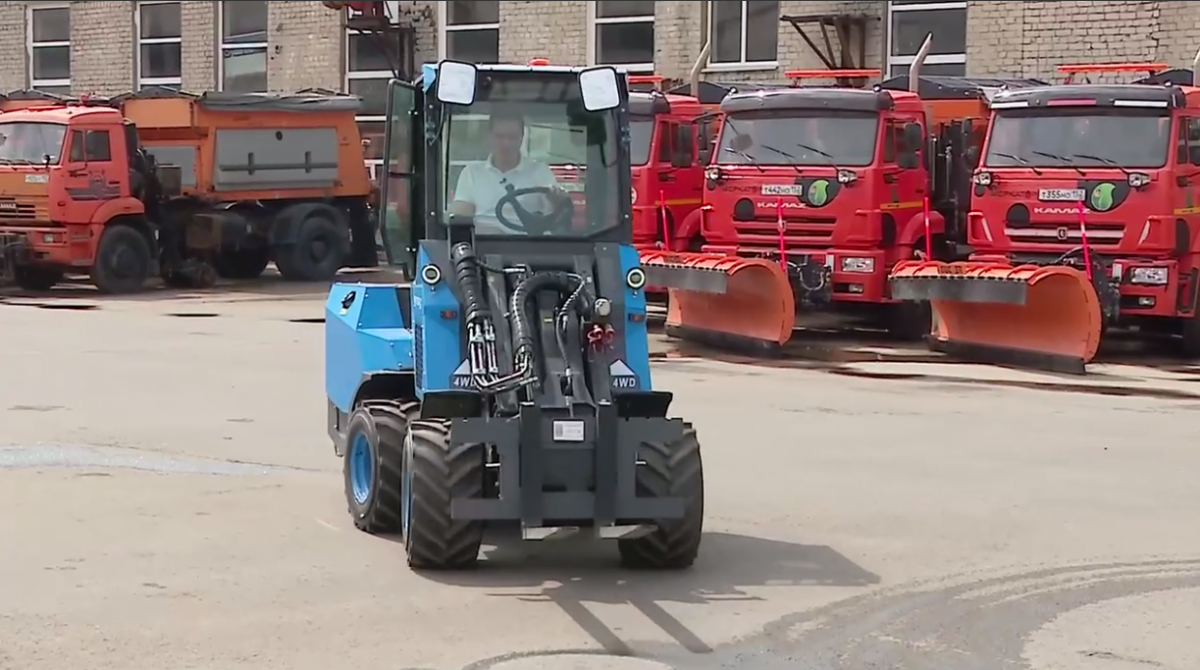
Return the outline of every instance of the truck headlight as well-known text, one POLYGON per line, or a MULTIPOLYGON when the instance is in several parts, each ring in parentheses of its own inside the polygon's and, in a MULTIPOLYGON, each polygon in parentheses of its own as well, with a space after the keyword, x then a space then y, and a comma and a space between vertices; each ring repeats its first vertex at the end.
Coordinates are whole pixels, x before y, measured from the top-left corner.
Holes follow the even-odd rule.
POLYGON ((972 180, 974 184, 986 187, 992 185, 993 177, 990 172, 982 171, 974 174, 972 180))
POLYGON ((858 179, 857 173, 851 170, 845 169, 839 169, 837 172, 837 181, 841 184, 848 184, 852 183, 858 179))
POLYGON ((847 273, 855 273, 870 274, 874 272, 875 268, 875 259, 870 257, 844 257, 840 259, 840 271, 847 273))
POLYGON ((1136 267, 1131 270, 1130 277, 1130 283, 1134 284, 1153 285, 1164 285, 1168 283, 1169 273, 1167 268, 1163 267, 1136 267))
POLYGON ((1128 182, 1129 186, 1135 189, 1141 188, 1149 184, 1151 180, 1150 175, 1144 173, 1134 172, 1128 175, 1128 182))

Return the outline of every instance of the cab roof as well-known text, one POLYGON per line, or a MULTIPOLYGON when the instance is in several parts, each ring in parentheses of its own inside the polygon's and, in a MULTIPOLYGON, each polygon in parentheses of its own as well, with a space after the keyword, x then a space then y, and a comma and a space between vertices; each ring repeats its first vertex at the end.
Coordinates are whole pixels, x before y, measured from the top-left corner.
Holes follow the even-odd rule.
POLYGON ((991 99, 992 109, 1056 106, 1075 106, 1177 108, 1192 106, 1200 108, 1200 89, 1188 86, 1158 85, 1139 83, 1124 84, 1072 84, 1041 86, 1019 90, 1002 91, 991 99))
POLYGON ((769 110, 832 110, 874 112, 894 109, 898 102, 913 102, 917 100, 916 95, 905 91, 870 90, 846 88, 806 87, 782 87, 778 88, 764 88, 756 91, 731 93, 721 102, 720 110, 727 113, 769 110))
POLYGON ((49 106, 32 107, 10 111, 0 112, 0 123, 17 122, 70 123, 78 121, 119 122, 123 121, 123 117, 119 111, 110 107, 98 106, 70 105, 63 106, 57 105, 47 105, 49 106))

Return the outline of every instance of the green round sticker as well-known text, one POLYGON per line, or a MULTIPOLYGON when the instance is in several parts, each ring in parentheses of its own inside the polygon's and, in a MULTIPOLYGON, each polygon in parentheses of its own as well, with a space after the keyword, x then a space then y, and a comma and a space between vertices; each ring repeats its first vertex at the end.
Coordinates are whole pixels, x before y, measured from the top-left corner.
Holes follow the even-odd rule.
POLYGON ((823 206, 828 200, 829 196, 828 192, 829 186, 829 181, 822 179, 818 179, 810 184, 807 193, 807 199, 810 204, 817 207, 823 206))
POLYGON ((1091 208, 1096 211, 1105 211, 1112 208, 1114 204, 1114 197, 1115 185, 1111 183, 1101 183, 1094 187, 1091 194, 1090 201, 1091 208))

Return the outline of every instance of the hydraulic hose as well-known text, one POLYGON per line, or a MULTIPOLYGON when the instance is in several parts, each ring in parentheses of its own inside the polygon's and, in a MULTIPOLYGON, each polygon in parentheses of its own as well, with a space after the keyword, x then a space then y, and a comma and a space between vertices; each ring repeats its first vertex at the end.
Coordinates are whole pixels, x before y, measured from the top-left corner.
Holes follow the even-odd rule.
POLYGON ((465 310, 465 319, 468 324, 492 317, 490 311, 483 288, 478 259, 472 246, 468 243, 463 242, 455 245, 451 250, 450 256, 454 269, 457 283, 463 295, 465 310))
POLYGON ((532 297, 543 290, 555 289, 570 296, 563 306, 563 310, 572 309, 581 316, 590 317, 590 312, 595 300, 579 276, 564 272, 539 272, 527 278, 518 284, 511 297, 509 315, 514 345, 514 352, 519 361, 526 355, 531 362, 536 345, 537 322, 528 315, 527 303, 532 297))

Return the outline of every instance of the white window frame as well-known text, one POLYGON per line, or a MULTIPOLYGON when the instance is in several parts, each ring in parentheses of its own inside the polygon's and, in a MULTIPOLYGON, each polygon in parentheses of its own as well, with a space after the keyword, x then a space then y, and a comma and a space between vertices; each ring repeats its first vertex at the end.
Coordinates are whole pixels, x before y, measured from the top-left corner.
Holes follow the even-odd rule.
POLYGON ((135 3, 134 11, 135 31, 135 61, 137 84, 138 91, 149 86, 171 86, 182 87, 182 3, 177 0, 141 0, 135 3), (178 44, 181 52, 181 71, 179 77, 143 77, 142 45, 178 44), (142 10, 145 6, 156 5, 165 5, 172 4, 179 5, 181 14, 178 37, 150 38, 141 38, 142 10))
MULTIPOLYGON (((237 43, 225 43, 224 20, 225 2, 217 2, 216 24, 218 47, 216 56, 217 86, 218 91, 224 91, 225 77, 224 67, 225 63, 224 55, 227 50, 242 49, 262 49, 267 57, 269 72, 269 41, 237 43)), ((269 17, 267 29, 269 33, 269 17)), ((268 75, 268 90, 269 88, 269 73, 268 75)))
MULTIPOLYGON (((344 43, 345 55, 345 80, 344 84, 346 92, 350 93, 350 81, 355 80, 380 80, 389 81, 395 76, 391 70, 380 70, 352 71, 350 58, 351 50, 351 36, 368 35, 352 28, 346 27, 344 43)), ((383 159, 368 159, 363 160, 372 178, 377 180, 380 167, 383 165, 383 159)), ((387 119, 386 115, 356 115, 355 120, 359 124, 368 122, 381 123, 386 123, 387 119)), ((353 10, 347 10, 349 16, 353 10)))
MULTIPOLYGON (((887 68, 884 74, 884 78, 890 77, 893 66, 911 66, 916 56, 891 56, 891 49, 893 40, 894 14, 920 11, 957 9, 963 11, 965 17, 968 5, 967 1, 933 1, 916 4, 897 5, 891 1, 887 2, 885 44, 885 52, 887 56, 887 68)), ((928 65, 943 64, 960 64, 965 66, 967 61, 966 52, 961 53, 928 55, 924 62, 928 65)))
MULTIPOLYGON (((602 65, 597 60, 597 35, 599 27, 603 25, 622 24, 639 24, 648 23, 655 26, 655 15, 601 18, 597 16, 598 3, 590 0, 587 4, 587 36, 586 49, 587 61, 589 65, 602 65)), ((649 63, 627 64, 615 65, 630 73, 653 73, 655 69, 654 61, 649 63)), ((658 37, 656 26, 655 41, 658 37)))
MULTIPOLYGON (((499 37, 500 29, 500 22, 450 25, 448 18, 448 2, 442 1, 437 3, 437 19, 438 31, 437 40, 438 60, 447 59, 448 36, 449 32, 465 32, 494 30, 499 37)), ((499 61, 499 53, 497 53, 497 61, 499 61)), ((593 4, 589 2, 589 6, 593 4)))
POLYGON ((34 42, 34 16, 36 12, 41 10, 64 9, 70 10, 70 3, 28 3, 26 15, 27 76, 31 90, 41 87, 71 87, 71 78, 61 79, 36 79, 34 75, 34 52, 36 48, 66 47, 70 50, 72 46, 70 39, 64 41, 42 42, 34 42))
MULTIPOLYGON (((747 28, 748 20, 748 0, 741 0, 741 47, 740 60, 736 62, 714 62, 712 54, 716 48, 715 40, 716 30, 714 19, 714 5, 708 2, 707 15, 707 28, 713 45, 705 68, 705 72, 722 72, 735 71, 739 72, 775 70, 779 67, 778 55, 780 46, 777 27, 776 57, 772 60, 760 61, 748 61, 746 57, 748 42, 747 28)), ((782 3, 777 3, 777 13, 782 14, 782 3)))

